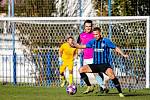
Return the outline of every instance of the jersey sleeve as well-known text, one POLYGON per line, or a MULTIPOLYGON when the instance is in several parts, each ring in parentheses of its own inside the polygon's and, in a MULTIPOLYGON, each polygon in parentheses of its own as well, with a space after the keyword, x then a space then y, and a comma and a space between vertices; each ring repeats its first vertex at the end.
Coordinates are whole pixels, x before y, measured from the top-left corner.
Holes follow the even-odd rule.
POLYGON ((81 44, 81 41, 80 36, 79 34, 77 41, 78 44, 81 44))
POLYGON ((62 52, 64 47, 64 45, 63 43, 59 49, 60 52, 62 52))
POLYGON ((94 43, 94 39, 92 40, 91 40, 86 44, 86 48, 92 48, 92 47, 94 43))
POLYGON ((105 39, 106 42, 108 47, 114 49, 116 48, 116 45, 109 39, 105 39))

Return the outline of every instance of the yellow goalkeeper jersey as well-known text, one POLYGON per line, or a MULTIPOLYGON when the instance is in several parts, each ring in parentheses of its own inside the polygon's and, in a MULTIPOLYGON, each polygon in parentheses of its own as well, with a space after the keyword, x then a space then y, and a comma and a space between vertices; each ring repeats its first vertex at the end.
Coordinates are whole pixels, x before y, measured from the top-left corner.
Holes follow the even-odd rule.
POLYGON ((62 52, 62 60, 65 61, 73 61, 75 53, 76 55, 77 53, 77 49, 70 46, 69 43, 65 42, 67 43, 62 44, 60 48, 59 49, 60 52, 62 52))

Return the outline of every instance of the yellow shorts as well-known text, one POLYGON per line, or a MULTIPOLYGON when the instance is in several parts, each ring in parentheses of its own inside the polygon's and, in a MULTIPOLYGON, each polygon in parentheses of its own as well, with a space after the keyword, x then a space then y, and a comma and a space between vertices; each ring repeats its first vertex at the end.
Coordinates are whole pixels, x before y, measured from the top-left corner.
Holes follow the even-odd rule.
POLYGON ((61 65, 59 71, 60 69, 60 73, 64 72, 67 66, 68 68, 68 70, 71 71, 73 70, 73 61, 63 61, 63 64, 61 65))

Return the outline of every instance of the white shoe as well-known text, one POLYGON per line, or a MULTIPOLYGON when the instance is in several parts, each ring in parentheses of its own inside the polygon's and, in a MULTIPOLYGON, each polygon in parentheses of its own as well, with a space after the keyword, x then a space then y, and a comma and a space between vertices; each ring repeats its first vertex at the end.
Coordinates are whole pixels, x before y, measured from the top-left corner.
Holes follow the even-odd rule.
POLYGON ((83 92, 83 94, 87 94, 94 91, 94 86, 88 86, 86 90, 86 91, 83 92))
POLYGON ((120 98, 121 97, 126 97, 121 93, 119 93, 120 98))
POLYGON ((60 86, 63 87, 65 86, 66 82, 66 80, 63 80, 60 86))

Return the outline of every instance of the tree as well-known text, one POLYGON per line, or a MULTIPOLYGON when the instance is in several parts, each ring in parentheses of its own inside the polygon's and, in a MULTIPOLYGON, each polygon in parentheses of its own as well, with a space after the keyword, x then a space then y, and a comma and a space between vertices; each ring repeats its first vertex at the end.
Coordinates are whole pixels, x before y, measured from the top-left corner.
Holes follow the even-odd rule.
POLYGON ((15 0, 15 16, 25 16, 29 17, 33 16, 40 17, 48 17, 53 16, 53 14, 56 10, 54 2, 56 0, 15 0))
MULTIPOLYGON (((149 16, 150 14, 150 1, 148 0, 111 0, 111 15, 114 16, 149 16)), ((100 16, 108 16, 108 0, 93 0, 94 7, 97 12, 97 15, 100 16)))

